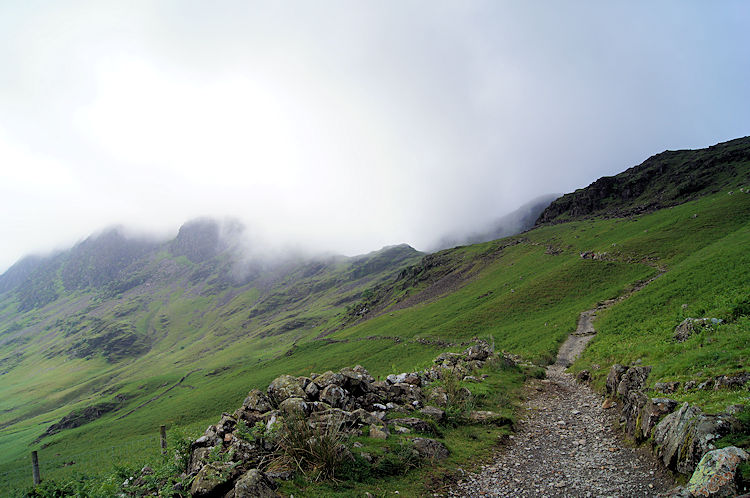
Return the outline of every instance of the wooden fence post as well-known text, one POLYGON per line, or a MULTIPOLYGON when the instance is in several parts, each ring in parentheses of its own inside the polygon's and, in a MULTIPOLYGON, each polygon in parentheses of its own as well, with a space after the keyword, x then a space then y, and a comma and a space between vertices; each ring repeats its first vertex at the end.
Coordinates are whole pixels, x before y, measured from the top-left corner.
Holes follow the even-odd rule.
POLYGON ((33 481, 35 486, 40 484, 41 481, 40 476, 38 457, 37 451, 32 451, 32 461, 33 481))
POLYGON ((161 424, 160 429, 160 439, 161 451, 162 455, 166 455, 167 451, 166 427, 166 426, 161 424))

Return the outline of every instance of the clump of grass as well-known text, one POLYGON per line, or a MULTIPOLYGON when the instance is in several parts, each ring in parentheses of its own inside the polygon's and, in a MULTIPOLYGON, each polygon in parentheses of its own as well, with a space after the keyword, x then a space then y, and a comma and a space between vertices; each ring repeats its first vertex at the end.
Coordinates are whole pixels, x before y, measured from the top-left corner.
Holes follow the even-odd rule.
POLYGON ((319 423, 314 426, 310 425, 301 415, 291 415, 283 418, 277 436, 277 455, 270 466, 277 468, 283 468, 301 472, 310 481, 335 480, 340 467, 349 454, 344 443, 347 437, 340 429, 340 424, 333 421, 327 424, 319 423))

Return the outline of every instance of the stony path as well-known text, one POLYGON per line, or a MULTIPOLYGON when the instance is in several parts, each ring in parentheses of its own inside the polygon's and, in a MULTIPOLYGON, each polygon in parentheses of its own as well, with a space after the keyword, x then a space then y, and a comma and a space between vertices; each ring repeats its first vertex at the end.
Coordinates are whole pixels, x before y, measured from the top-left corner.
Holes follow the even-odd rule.
POLYGON ((482 467, 480 472, 467 476, 450 492, 448 496, 533 497, 631 497, 654 496, 673 487, 674 483, 669 472, 663 469, 646 449, 636 449, 623 442, 614 410, 602 410, 603 399, 586 386, 578 383, 564 370, 580 353, 595 333, 591 321, 597 310, 582 313, 577 329, 560 349, 557 362, 547 369, 547 379, 529 382, 527 389, 526 415, 519 423, 517 431, 497 454, 492 463, 482 467))

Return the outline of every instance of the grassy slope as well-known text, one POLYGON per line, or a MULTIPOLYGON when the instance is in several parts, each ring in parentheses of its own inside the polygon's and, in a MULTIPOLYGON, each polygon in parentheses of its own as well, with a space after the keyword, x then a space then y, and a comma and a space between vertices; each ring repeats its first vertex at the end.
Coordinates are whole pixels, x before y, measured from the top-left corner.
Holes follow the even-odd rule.
MULTIPOLYGON (((41 452, 43 461, 64 460, 66 455, 119 442, 135 441, 164 423, 196 428, 215 422, 221 411, 234 410, 250 387, 263 387, 279 373, 302 374, 361 363, 376 375, 418 368, 428 363, 441 349, 410 341, 416 338, 438 338, 456 342, 476 336, 494 339, 496 346, 541 362, 550 361, 561 341, 574 327, 579 313, 601 301, 618 295, 636 283, 658 274, 658 267, 669 270, 637 294, 602 314, 596 325, 600 332, 575 368, 590 368, 600 383, 611 363, 638 360, 656 366, 650 381, 706 377, 735 371, 747 364, 749 328, 745 317, 678 345, 669 340, 673 328, 684 316, 726 316, 741 297, 747 297, 750 268, 744 248, 750 246, 750 195, 721 193, 637 218, 584 221, 541 227, 525 234, 522 243, 498 250, 502 242, 491 242, 447 251, 458 268, 473 264, 484 255, 494 254, 470 283, 447 295, 404 309, 397 309, 332 333, 327 338, 338 342, 316 341, 313 333, 301 335, 288 357, 289 343, 269 337, 260 352, 256 340, 237 341, 207 359, 203 370, 188 377, 186 384, 121 421, 112 416, 50 438, 56 443, 41 452), (578 255, 583 251, 607 252, 609 261, 584 260, 578 255), (230 367, 216 375, 205 375, 213 368, 230 367), (399 343, 385 336, 405 339, 399 343)), ((142 384, 148 395, 139 396, 137 402, 157 391, 155 387, 176 382, 187 370, 186 366, 165 371, 163 358, 154 357, 141 365, 133 380, 123 385, 123 392, 137 393, 142 384)), ((0 431, 0 446, 7 457, 0 470, 19 467, 41 420, 31 420, 13 427, 14 433, 0 431)), ((747 392, 704 391, 683 396, 711 409, 722 409, 727 402, 747 399, 747 392)), ((200 352, 199 341, 168 358, 179 363, 200 352)), ((189 304, 169 316, 188 327, 189 304)), ((77 470, 89 470, 97 464, 76 463, 77 470)), ((391 485, 418 486, 411 478, 391 485)), ((134 449, 128 458, 143 457, 146 453, 134 449)), ((51 472, 61 474, 73 472, 68 466, 51 472)), ((457 456, 454 465, 463 461, 457 456)))

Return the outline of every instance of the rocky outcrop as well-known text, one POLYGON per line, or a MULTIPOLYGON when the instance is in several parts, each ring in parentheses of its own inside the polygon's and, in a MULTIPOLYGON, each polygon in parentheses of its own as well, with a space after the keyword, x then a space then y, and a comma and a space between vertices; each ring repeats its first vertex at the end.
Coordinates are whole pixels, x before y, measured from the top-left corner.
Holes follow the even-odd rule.
POLYGON ((684 403, 678 410, 668 415, 654 428, 653 437, 656 453, 667 467, 683 474, 689 474, 693 472, 704 454, 716 448, 714 442, 726 434, 739 429, 737 419, 727 414, 715 415, 706 415, 697 407, 684 403))
MULTIPOLYGON (((678 402, 667 398, 651 398, 646 393, 646 384, 651 368, 646 366, 636 366, 628 367, 616 364, 611 367, 606 382, 607 395, 619 401, 620 411, 620 420, 626 433, 638 443, 651 439, 654 452, 666 467, 673 471, 687 475, 692 474, 705 456, 716 449, 715 442, 723 436, 740 429, 738 420, 729 413, 715 415, 705 414, 697 407, 685 403, 676 411, 678 402)), ((700 475, 695 477, 696 481, 705 484, 705 489, 724 478, 707 470, 720 468, 712 464, 703 466, 700 475)), ((673 392, 679 386, 675 383, 655 383, 660 392, 673 392)), ((676 490, 672 496, 730 496, 732 495, 684 494, 687 490, 676 490)), ((736 381, 722 381, 731 385, 735 385, 741 382, 742 373, 736 381)))
POLYGON ((683 342, 702 329, 710 328, 714 325, 721 323, 722 319, 712 318, 687 318, 677 325, 673 333, 674 340, 678 342, 683 342))
MULTIPOLYGON (((429 384, 448 375, 461 378, 481 367, 490 359, 512 365, 513 360, 507 356, 498 356, 486 342, 480 341, 460 353, 445 353, 436 358, 433 366, 427 370, 389 375, 385 381, 377 381, 361 366, 302 377, 282 375, 271 381, 265 393, 255 388, 249 392, 242 405, 232 414, 224 413, 218 423, 209 427, 202 436, 192 443, 188 467, 184 477, 193 479, 190 491, 195 496, 216 497, 275 496, 273 480, 265 473, 271 460, 282 450, 274 441, 282 420, 289 419, 315 430, 340 433, 344 436, 368 434, 370 438, 388 439, 394 434, 403 434, 415 455, 424 460, 445 459, 451 452, 442 442, 425 436, 439 433, 435 425, 445 419, 445 411, 435 405, 448 403, 448 394, 443 388, 427 389, 429 384)), ((472 412, 466 418, 466 423, 509 424, 511 420, 492 412, 472 412)), ((463 387, 456 396, 468 399, 473 395, 463 387)), ((353 458, 348 448, 342 447, 341 454, 353 458)), ((483 379, 474 376, 476 383, 483 379)))

